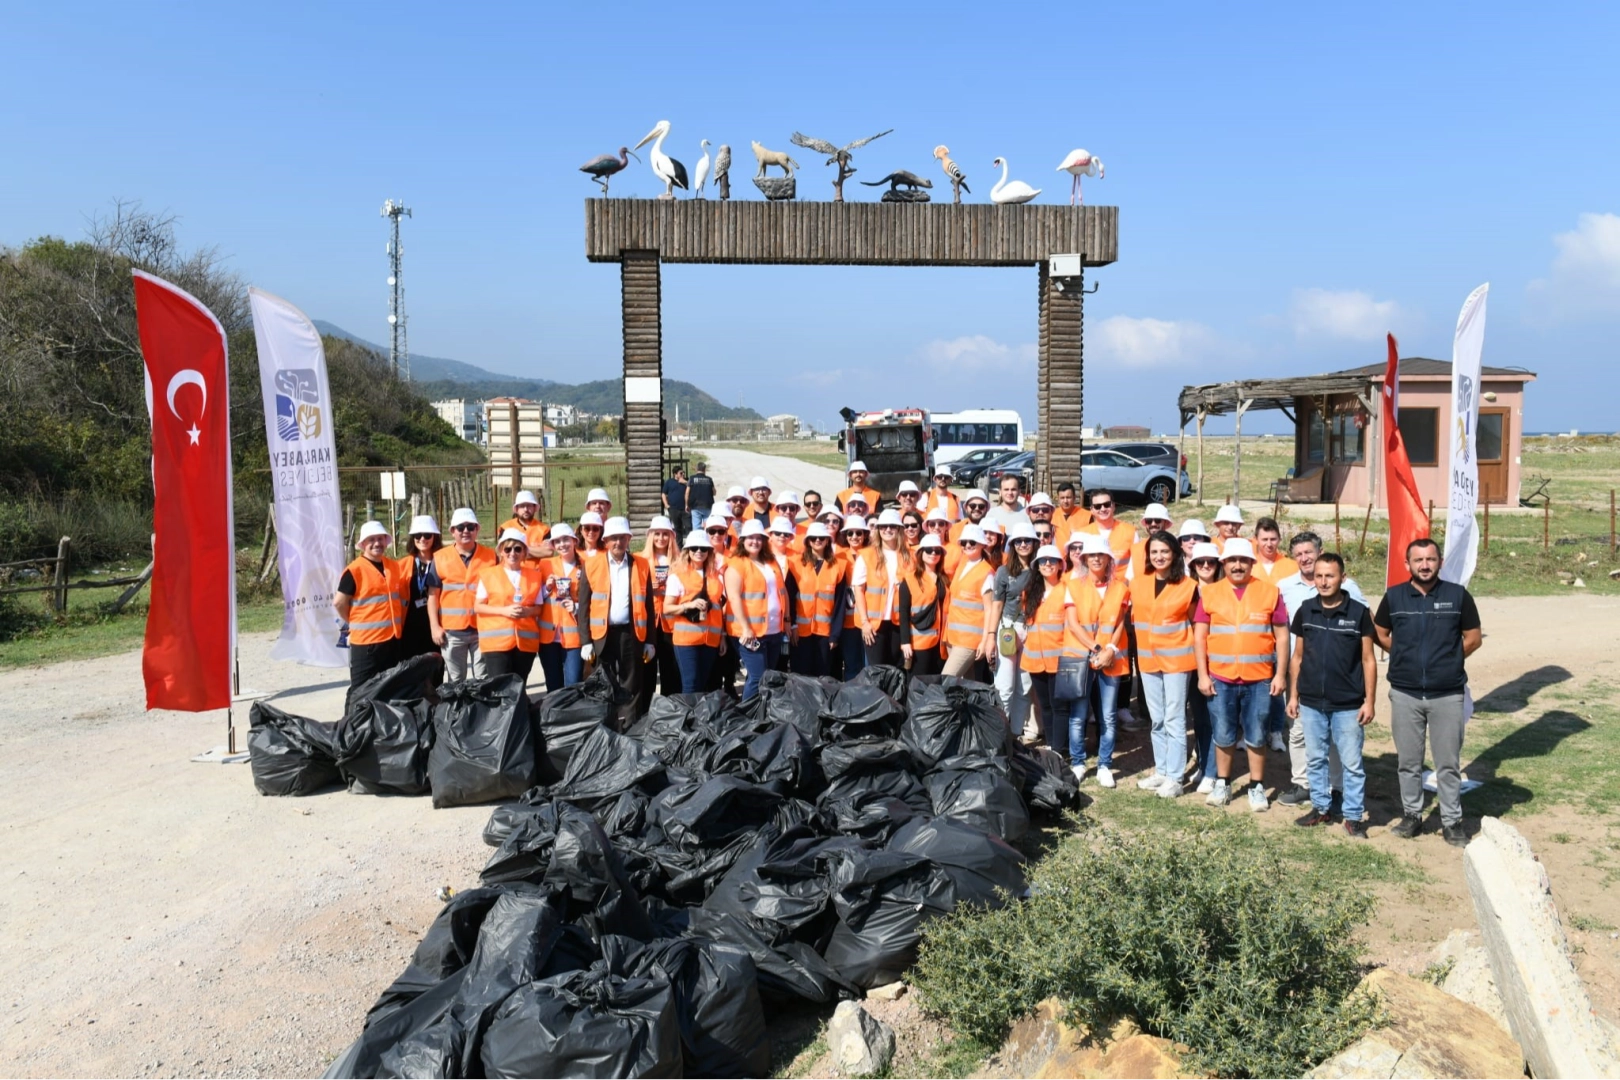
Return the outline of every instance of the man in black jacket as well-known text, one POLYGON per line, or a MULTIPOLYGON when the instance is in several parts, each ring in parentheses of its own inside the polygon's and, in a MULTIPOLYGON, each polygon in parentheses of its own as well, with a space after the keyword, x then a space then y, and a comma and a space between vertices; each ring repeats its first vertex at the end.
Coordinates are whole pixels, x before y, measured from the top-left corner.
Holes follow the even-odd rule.
POLYGON ((1467 844, 1460 801, 1460 756, 1464 731, 1464 692, 1467 680, 1464 662, 1482 643, 1481 621, 1473 599, 1465 587, 1439 578, 1440 550, 1433 539, 1423 538, 1410 542, 1405 555, 1410 579, 1387 590, 1373 619, 1379 645, 1388 652, 1392 734, 1396 744, 1403 817, 1391 830, 1397 836, 1414 839, 1422 829, 1424 742, 1433 754, 1443 835, 1447 843, 1460 847, 1467 844))

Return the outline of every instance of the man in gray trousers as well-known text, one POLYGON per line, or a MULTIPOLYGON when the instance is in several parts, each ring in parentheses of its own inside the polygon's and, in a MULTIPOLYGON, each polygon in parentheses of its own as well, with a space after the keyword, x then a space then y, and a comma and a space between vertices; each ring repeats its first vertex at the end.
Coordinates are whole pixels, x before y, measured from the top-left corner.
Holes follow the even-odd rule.
POLYGON ((1398 755, 1398 770, 1403 816, 1390 832, 1404 838, 1414 838, 1421 832, 1423 801, 1422 777, 1426 740, 1434 760, 1443 837, 1447 843, 1461 848, 1467 844, 1460 801, 1460 758, 1464 729, 1464 692, 1467 680, 1463 661, 1482 644, 1481 621, 1473 598, 1463 586, 1439 579, 1440 549, 1433 539, 1412 540, 1405 553, 1410 579, 1386 591, 1373 620, 1379 645, 1388 653, 1392 732, 1398 755))

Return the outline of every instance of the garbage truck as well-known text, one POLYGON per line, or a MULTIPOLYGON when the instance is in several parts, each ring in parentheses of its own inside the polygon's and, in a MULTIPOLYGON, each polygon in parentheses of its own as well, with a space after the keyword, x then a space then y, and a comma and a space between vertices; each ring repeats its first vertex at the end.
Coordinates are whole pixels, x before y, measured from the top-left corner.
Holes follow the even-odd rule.
POLYGON ((902 482, 909 479, 926 492, 931 479, 934 462, 935 438, 928 410, 915 408, 893 408, 876 411, 858 412, 846 407, 839 412, 846 425, 837 442, 846 455, 846 465, 858 461, 865 465, 869 474, 868 484, 877 490, 885 503, 892 503, 902 482))

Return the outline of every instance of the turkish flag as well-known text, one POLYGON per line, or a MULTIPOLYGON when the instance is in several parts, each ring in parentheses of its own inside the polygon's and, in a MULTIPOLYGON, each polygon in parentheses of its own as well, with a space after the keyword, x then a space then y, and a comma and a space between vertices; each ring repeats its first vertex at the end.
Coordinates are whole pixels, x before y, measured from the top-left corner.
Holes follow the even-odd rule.
POLYGON ((226 337, 220 324, 200 302, 174 285, 135 270, 134 291, 152 434, 154 502, 154 553, 143 661, 148 708, 199 712, 230 706, 232 663, 236 636, 232 491, 226 337))
POLYGON ((1429 536, 1429 524, 1398 425, 1398 352, 1396 340, 1391 333, 1388 337, 1388 358, 1382 389, 1381 429, 1383 434, 1386 492, 1390 526, 1390 536, 1386 575, 1386 589, 1409 579, 1410 575, 1406 567, 1406 549, 1410 541, 1429 536))

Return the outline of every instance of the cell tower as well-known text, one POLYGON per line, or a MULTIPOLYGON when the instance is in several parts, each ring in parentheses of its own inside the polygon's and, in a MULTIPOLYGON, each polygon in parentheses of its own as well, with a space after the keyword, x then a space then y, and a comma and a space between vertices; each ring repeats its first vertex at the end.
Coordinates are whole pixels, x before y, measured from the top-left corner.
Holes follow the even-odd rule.
POLYGON ((397 378, 410 379, 407 333, 407 318, 404 310, 402 272, 402 251, 400 237, 400 222, 402 216, 412 216, 412 212, 399 201, 385 200, 380 214, 391 221, 391 239, 388 245, 390 299, 388 320, 391 330, 390 355, 391 366, 397 378))

